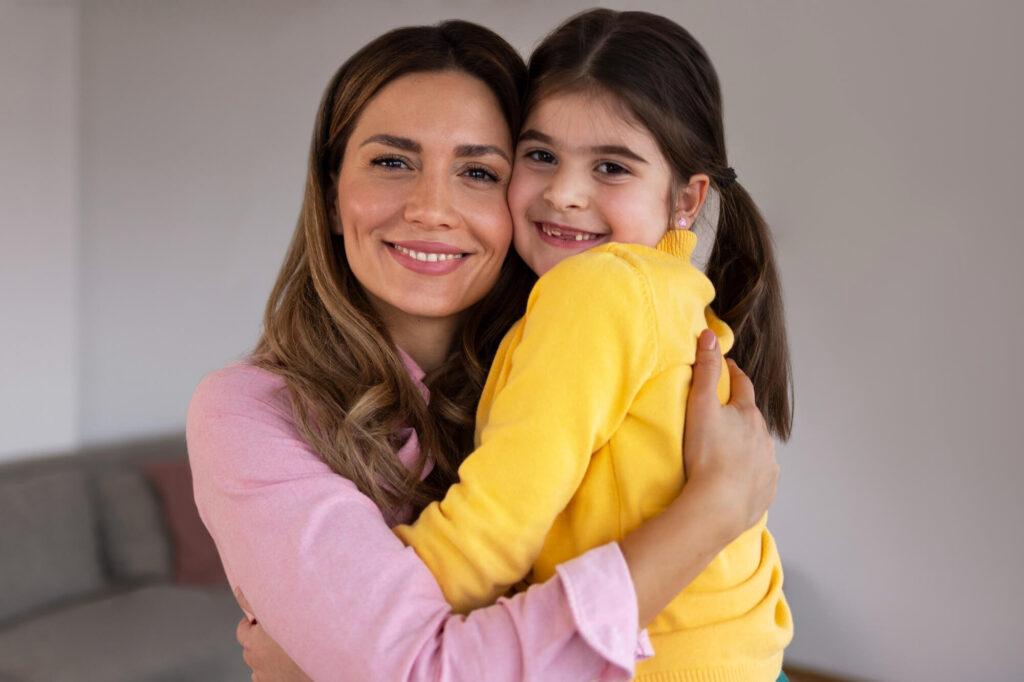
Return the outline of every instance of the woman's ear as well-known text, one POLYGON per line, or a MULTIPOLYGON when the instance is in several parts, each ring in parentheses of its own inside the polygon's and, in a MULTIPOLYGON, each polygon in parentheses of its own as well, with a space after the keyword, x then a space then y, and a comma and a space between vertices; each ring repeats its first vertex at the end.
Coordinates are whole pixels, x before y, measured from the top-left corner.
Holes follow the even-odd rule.
POLYGON ((688 179, 686 184, 679 187, 676 191, 673 219, 674 227, 681 229, 691 229, 695 222, 706 199, 711 180, 707 174, 695 174, 688 179))

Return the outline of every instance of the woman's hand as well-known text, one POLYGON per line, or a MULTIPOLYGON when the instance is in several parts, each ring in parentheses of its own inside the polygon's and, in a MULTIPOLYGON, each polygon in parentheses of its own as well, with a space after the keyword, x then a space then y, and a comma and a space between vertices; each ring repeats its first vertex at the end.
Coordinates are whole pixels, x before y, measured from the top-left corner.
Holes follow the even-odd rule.
POLYGON ((255 615, 240 589, 235 589, 235 596, 240 606, 248 614, 243 616, 236 629, 236 639, 243 648, 243 659, 253 672, 251 678, 252 682, 312 682, 311 678, 307 676, 278 644, 265 631, 256 619, 255 615), (249 614, 254 617, 250 621, 249 614))
POLYGON ((757 407, 752 383, 733 361, 727 360, 731 386, 730 402, 723 406, 719 403, 716 392, 722 359, 714 333, 705 329, 699 338, 691 392, 688 399, 684 439, 684 467, 686 474, 686 486, 692 494, 700 491, 706 504, 712 505, 725 540, 730 541, 757 522, 765 513, 775 497, 779 468, 775 455, 775 444, 757 407))

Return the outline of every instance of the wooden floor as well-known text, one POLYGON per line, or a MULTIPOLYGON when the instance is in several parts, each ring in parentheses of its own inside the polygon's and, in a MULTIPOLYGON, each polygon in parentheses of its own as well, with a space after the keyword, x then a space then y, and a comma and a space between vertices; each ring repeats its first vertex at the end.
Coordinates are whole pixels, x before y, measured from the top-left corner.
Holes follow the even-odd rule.
POLYGON ((784 670, 790 682, 853 682, 847 678, 841 678, 825 675, 819 672, 803 668, 793 667, 786 665, 784 670))

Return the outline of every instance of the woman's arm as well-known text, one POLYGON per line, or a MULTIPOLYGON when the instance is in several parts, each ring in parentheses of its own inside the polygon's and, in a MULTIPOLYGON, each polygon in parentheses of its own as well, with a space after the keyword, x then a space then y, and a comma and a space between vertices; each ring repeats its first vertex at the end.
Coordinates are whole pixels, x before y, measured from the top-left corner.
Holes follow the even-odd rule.
POLYGON ((557 577, 521 595, 465 617, 454 616, 428 569, 391 532, 378 509, 347 480, 333 473, 297 436, 284 383, 268 371, 238 364, 207 377, 197 389, 189 409, 187 428, 196 499, 202 516, 216 542, 231 583, 243 590, 265 629, 313 679, 460 680, 617 679, 631 676, 637 651, 636 603, 628 568, 617 545, 606 545, 562 566, 557 577))
MULTIPOLYGON (((779 470, 775 457, 774 442, 753 402, 753 388, 745 375, 730 363, 733 397, 726 406, 720 405, 715 390, 722 362, 714 334, 707 330, 701 335, 695 361, 693 384, 687 405, 687 427, 685 435, 685 459, 689 483, 674 503, 661 514, 647 521, 619 542, 634 588, 640 626, 649 622, 697 575, 726 544, 761 518, 774 498, 779 470)), ((239 627, 239 640, 258 680, 301 682, 303 676, 287 677, 273 676, 291 665, 285 653, 257 626, 251 626, 245 618, 239 627)), ((602 598, 600 592, 587 596, 586 586, 577 585, 573 592, 581 603, 599 607, 615 597, 602 598)))

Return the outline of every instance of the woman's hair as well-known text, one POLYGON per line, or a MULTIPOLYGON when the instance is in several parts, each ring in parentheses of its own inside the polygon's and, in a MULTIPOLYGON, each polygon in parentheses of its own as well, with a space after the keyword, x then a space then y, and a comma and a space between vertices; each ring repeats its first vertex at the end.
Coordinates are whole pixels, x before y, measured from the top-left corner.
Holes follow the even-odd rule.
POLYGON ((710 60, 700 44, 684 28, 664 17, 644 12, 593 9, 574 16, 548 35, 532 54, 529 64, 530 83, 526 101, 527 112, 541 99, 557 92, 596 91, 610 94, 628 116, 639 122, 651 133, 672 168, 675 182, 685 183, 693 174, 706 173, 720 196, 720 214, 716 238, 706 270, 716 290, 718 313, 732 328, 736 338, 731 355, 753 381, 759 405, 771 430, 782 439, 789 437, 792 421, 791 373, 780 284, 776 271, 769 229, 749 194, 736 180, 727 160, 719 81, 710 60))
POLYGON ((267 304, 263 334, 254 352, 257 364, 284 377, 301 434, 332 470, 351 480, 390 517, 410 503, 415 509, 441 497, 457 477, 457 466, 472 448, 475 410, 490 362, 504 333, 523 312, 532 276, 511 249, 493 291, 461 316, 461 325, 444 364, 424 377, 430 391, 429 406, 408 373, 386 329, 348 265, 342 238, 331 231, 337 216, 337 178, 348 139, 367 103, 387 84, 408 73, 458 71, 480 79, 494 93, 513 136, 518 130, 527 73, 522 59, 508 43, 488 29, 463 21, 448 21, 437 25, 395 29, 370 42, 342 65, 328 85, 319 108, 312 139, 304 197, 294 236, 267 304), (408 427, 414 429, 420 442, 421 466, 408 470, 395 454, 408 427), (435 468, 422 483, 419 479, 426 457, 434 458, 435 468))

